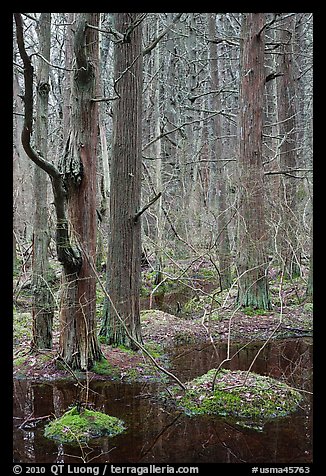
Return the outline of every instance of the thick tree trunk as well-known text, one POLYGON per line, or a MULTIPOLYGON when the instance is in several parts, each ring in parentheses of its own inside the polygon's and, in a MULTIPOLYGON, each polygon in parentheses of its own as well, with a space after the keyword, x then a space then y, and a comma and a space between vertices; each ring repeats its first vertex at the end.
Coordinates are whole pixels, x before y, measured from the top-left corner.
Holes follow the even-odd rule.
MULTIPOLYGON (((32 310, 33 320, 33 346, 42 349, 52 347, 52 330, 54 310, 54 301, 48 281, 49 268, 48 259, 48 249, 49 239, 48 224, 47 193, 47 184, 48 178, 46 172, 34 164, 34 198, 35 202, 34 223, 33 246, 33 283, 32 287, 33 291, 33 306, 32 310)), ((48 82, 49 76, 49 65, 40 58, 37 76, 37 90, 35 136, 36 145, 44 157, 47 157, 48 117, 48 96, 50 87, 48 82)), ((39 29, 38 33, 40 48, 40 54, 48 61, 50 61, 50 47, 51 13, 41 13, 39 23, 39 29)))
POLYGON ((64 288, 61 313, 60 348, 61 354, 66 363, 73 368, 84 370, 91 368, 94 362, 101 359, 101 353, 97 337, 96 320, 96 283, 91 264, 95 264, 96 248, 96 157, 98 124, 97 103, 91 100, 96 96, 98 57, 98 32, 88 27, 87 24, 98 25, 99 13, 86 13, 78 15, 76 26, 74 48, 76 71, 73 78, 71 103, 72 107, 71 128, 66 147, 65 155, 61 163, 61 171, 63 175, 67 191, 69 216, 69 221, 71 229, 71 238, 81 251, 81 264, 76 262, 76 266, 66 265, 64 261, 64 288))
MULTIPOLYGON (((141 333, 139 301, 140 292, 141 252, 141 225, 139 219, 135 221, 135 215, 140 210, 142 145, 141 136, 142 71, 141 23, 131 33, 123 42, 116 45, 114 58, 115 76, 115 90, 120 96, 115 104, 113 120, 113 145, 111 169, 110 213, 109 228, 110 232, 107 271, 107 290, 113 302, 106 302, 101 333, 107 337, 109 343, 117 345, 122 344, 132 348, 136 348, 135 344, 129 338, 117 316, 116 311, 124 322, 130 334, 138 341, 142 341, 141 333)), ((115 29, 124 33, 139 14, 134 13, 115 13, 115 29)))
POLYGON ((239 181, 240 195, 238 233, 238 275, 239 273, 237 304, 242 306, 265 309, 270 309, 270 304, 267 274, 267 266, 268 262, 265 248, 267 240, 267 234, 264 211, 262 148, 263 109, 265 77, 264 66, 264 31, 260 32, 264 24, 264 13, 251 13, 244 16, 242 36, 243 40, 240 94, 240 174, 239 181))

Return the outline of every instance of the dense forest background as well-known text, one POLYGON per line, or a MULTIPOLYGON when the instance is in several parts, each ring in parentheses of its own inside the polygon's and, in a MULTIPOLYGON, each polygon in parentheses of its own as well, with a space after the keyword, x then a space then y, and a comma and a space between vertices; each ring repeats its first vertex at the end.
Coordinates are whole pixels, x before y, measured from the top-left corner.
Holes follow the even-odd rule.
MULTIPOLYGON (((202 280, 214 278, 215 288, 214 300, 235 290, 234 308, 271 311, 277 298, 268 288, 271 281, 288 282, 298 292, 300 302, 312 301, 313 292, 312 204, 313 118, 312 86, 313 70, 313 17, 311 13, 242 14, 238 13, 87 13, 28 13, 15 15, 13 59, 13 180, 14 228, 13 233, 14 303, 19 308, 24 290, 29 289, 32 314, 32 347, 51 348, 53 323, 59 321, 59 343, 61 356, 73 368, 88 369, 101 357, 98 335, 107 342, 137 348, 143 342, 139 315, 143 296, 152 307, 178 286, 200 295, 207 293, 202 280)), ((182 302, 178 297, 174 311, 180 313, 182 302)))

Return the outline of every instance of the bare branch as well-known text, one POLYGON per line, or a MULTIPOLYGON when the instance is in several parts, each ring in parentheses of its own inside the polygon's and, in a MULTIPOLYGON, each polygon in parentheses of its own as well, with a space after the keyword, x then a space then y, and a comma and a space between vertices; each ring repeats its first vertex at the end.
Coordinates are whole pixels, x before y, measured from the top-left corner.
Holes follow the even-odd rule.
POLYGON ((114 97, 104 97, 92 98, 91 101, 94 102, 108 102, 116 100, 120 98, 120 96, 116 96, 114 97))
POLYGON ((57 216, 56 241, 58 259, 69 272, 78 272, 82 263, 79 250, 73 247, 70 242, 68 222, 66 216, 66 211, 65 207, 66 201, 66 191, 62 175, 56 167, 51 163, 44 159, 40 151, 35 151, 31 145, 31 140, 33 120, 33 66, 30 58, 27 54, 25 47, 24 40, 22 20, 20 13, 14 13, 16 25, 16 33, 19 52, 24 65, 24 82, 25 88, 24 101, 24 124, 21 137, 23 147, 27 155, 34 163, 45 171, 50 176, 54 197, 54 202, 57 216))
MULTIPOLYGON (((199 123, 201 121, 200 119, 196 119, 191 121, 185 122, 179 126, 176 127, 164 133, 161 133, 160 135, 153 139, 143 147, 143 151, 145 150, 158 140, 176 131, 181 129, 185 126, 190 125, 197 122, 199 123)), ((201 120, 205 121, 210 119, 216 115, 218 114, 222 114, 225 112, 223 111, 217 111, 206 117, 201 120)))
POLYGON ((163 192, 159 192, 154 198, 139 211, 136 214, 134 218, 134 222, 136 223, 141 215, 152 205, 161 197, 162 193, 163 192))
POLYGON ((206 41, 210 43, 216 44, 220 44, 220 43, 224 42, 232 46, 239 46, 239 40, 240 39, 236 38, 237 42, 233 41, 226 37, 222 38, 205 38, 206 41))
POLYGON ((304 176, 299 176, 292 174, 295 172, 311 172, 312 174, 313 170, 311 169, 288 169, 290 170, 286 170, 272 171, 264 172, 264 175, 284 175, 293 178, 302 179, 307 178, 304 176))
POLYGON ((38 22, 37 18, 36 18, 31 15, 26 13, 23 13, 21 14, 28 18, 34 21, 38 22))
POLYGON ((279 15, 278 13, 274 13, 274 15, 273 19, 268 22, 264 24, 260 31, 257 33, 257 37, 259 37, 261 35, 265 28, 269 28, 276 20, 278 15, 279 15))
POLYGON ((33 56, 37 56, 39 57, 50 66, 54 68, 62 70, 72 72, 70 71, 74 71, 74 69, 70 69, 56 65, 55 65, 50 62, 39 53, 34 53, 30 55, 30 59, 33 56))
POLYGON ((284 74, 285 73, 281 73, 273 72, 274 73, 270 73, 265 79, 265 83, 266 83, 280 76, 283 76, 284 74))
POLYGON ((114 36, 117 40, 116 42, 123 42, 124 40, 124 35, 120 32, 115 29, 111 26, 111 27, 105 30, 95 26, 88 23, 86 25, 87 27, 101 32, 105 34, 110 34, 114 36))
POLYGON ((171 28, 180 18, 182 14, 183 13, 178 13, 174 18, 170 24, 151 42, 148 46, 144 48, 143 52, 143 56, 150 53, 156 46, 160 40, 164 37, 171 28))

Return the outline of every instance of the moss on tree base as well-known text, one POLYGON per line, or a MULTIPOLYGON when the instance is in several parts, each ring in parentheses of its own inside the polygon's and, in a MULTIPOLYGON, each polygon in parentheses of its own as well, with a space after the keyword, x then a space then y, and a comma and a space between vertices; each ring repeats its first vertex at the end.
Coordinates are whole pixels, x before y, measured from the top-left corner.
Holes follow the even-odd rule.
POLYGON ((92 438, 103 436, 114 436, 121 433, 125 430, 124 422, 119 419, 100 412, 84 409, 79 412, 76 406, 69 410, 61 417, 53 421, 46 425, 44 435, 61 443, 76 443, 85 442, 92 438))
POLYGON ((301 394, 287 385, 270 377, 259 375, 251 372, 220 370, 217 375, 213 391, 212 384, 217 369, 213 369, 205 374, 185 384, 187 389, 183 395, 174 387, 173 392, 176 403, 185 413, 191 416, 195 415, 210 414, 241 419, 236 422, 243 426, 250 426, 257 429, 268 420, 285 416, 296 410, 302 398, 301 394))

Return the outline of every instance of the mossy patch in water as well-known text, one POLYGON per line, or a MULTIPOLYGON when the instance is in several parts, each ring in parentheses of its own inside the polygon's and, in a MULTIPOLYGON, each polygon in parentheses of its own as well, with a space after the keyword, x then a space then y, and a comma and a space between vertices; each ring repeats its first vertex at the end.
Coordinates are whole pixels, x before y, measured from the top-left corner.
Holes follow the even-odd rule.
POLYGON ((187 389, 183 395, 179 393, 177 389, 173 389, 176 403, 188 415, 214 414, 242 419, 244 424, 251 420, 263 422, 272 419, 285 416, 296 410, 302 398, 301 394, 284 383, 267 376, 262 376, 251 372, 239 371, 220 370, 217 375, 214 390, 212 390, 212 383, 217 369, 213 369, 205 374, 185 384, 187 389))
POLYGON ((69 410, 61 417, 53 421, 46 425, 44 433, 45 437, 53 439, 62 443, 76 443, 85 442, 92 438, 103 436, 108 436, 112 437, 121 433, 126 429, 123 421, 119 419, 100 412, 84 409, 79 412, 75 406, 69 410))

